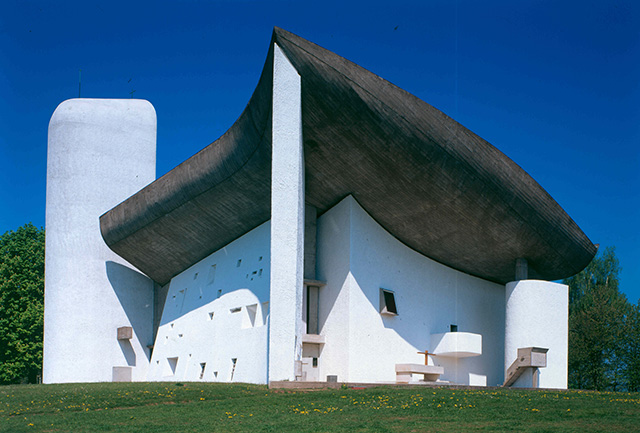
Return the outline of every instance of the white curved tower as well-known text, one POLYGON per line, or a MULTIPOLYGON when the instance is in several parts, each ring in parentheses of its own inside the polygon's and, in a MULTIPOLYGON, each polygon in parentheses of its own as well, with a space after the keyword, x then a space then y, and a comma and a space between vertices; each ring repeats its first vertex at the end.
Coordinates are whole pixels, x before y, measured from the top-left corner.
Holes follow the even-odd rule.
POLYGON ((153 300, 153 282, 107 248, 100 234, 99 216, 130 196, 155 179, 156 147, 156 114, 152 105, 145 100, 73 99, 59 104, 50 121, 48 135, 46 214, 45 291, 45 314, 43 379, 45 383, 110 381, 115 380, 140 380, 145 377, 149 361, 148 345, 152 344, 153 300), (122 327, 122 331, 119 340, 116 331, 122 327))
MULTIPOLYGON (((538 347, 548 349, 546 356, 546 367, 539 369, 539 379, 538 386, 542 388, 555 388, 566 389, 568 384, 568 286, 551 282, 536 280, 520 280, 506 284, 505 346, 505 378, 507 369, 517 358, 519 348, 538 347)), ((514 386, 530 387, 533 380, 532 376, 533 370, 529 369, 515 382, 514 386)))

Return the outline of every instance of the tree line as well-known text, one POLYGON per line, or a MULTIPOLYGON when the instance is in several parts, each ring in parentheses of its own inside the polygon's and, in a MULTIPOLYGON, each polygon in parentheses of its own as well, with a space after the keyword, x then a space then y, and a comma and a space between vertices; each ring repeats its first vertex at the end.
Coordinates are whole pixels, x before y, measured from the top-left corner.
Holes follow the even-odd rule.
POLYGON ((640 300, 635 304, 629 302, 624 294, 619 291, 619 263, 613 247, 609 247, 595 257, 583 271, 563 281, 569 288, 569 388, 620 391, 640 391, 640 300))
MULTIPOLYGON (((640 301, 633 305, 619 290, 619 263, 614 248, 607 248, 604 252, 598 254, 584 270, 563 282, 569 286, 569 387, 573 389, 590 389, 620 391, 640 391, 640 301)), ((42 366, 44 304, 44 254, 45 232, 29 223, 13 231, 9 231, 0 236, 0 384, 6 384, 26 382, 34 383, 41 374, 42 366)))
POLYGON ((42 370, 44 299, 44 255, 45 233, 43 228, 37 228, 30 223, 13 231, 9 231, 0 236, 0 384, 8 384, 26 382, 35 383, 42 370))

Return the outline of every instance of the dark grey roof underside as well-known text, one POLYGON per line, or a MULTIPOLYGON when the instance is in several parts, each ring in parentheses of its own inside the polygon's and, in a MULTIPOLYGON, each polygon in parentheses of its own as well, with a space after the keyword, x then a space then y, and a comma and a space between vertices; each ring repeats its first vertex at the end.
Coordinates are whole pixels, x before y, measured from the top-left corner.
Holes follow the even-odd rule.
POLYGON ((453 268, 494 282, 505 283, 514 279, 515 259, 527 258, 530 278, 553 280, 570 276, 582 270, 595 255, 596 247, 548 193, 520 167, 486 141, 430 105, 359 66, 300 37, 276 28, 259 83, 242 115, 223 136, 184 163, 100 217, 102 236, 109 247, 158 283, 164 284, 177 274, 270 218, 271 148, 271 109, 273 41, 280 46, 302 77, 302 110, 306 179, 306 201, 322 213, 351 193, 374 219, 404 244, 427 256, 453 268))

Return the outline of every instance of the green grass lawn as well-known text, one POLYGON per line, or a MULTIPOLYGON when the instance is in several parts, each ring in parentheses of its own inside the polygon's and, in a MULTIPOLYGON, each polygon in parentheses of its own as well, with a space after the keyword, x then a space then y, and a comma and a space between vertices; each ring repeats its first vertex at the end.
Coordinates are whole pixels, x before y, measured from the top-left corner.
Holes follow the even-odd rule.
POLYGON ((289 432, 430 432, 509 431, 556 432, 567 431, 592 432, 640 431, 640 394, 575 391, 474 390, 389 387, 307 391, 269 390, 264 386, 236 384, 189 383, 183 385, 171 383, 102 383, 96 384, 0 386, 0 432, 7 432, 227 432, 256 431, 289 432))

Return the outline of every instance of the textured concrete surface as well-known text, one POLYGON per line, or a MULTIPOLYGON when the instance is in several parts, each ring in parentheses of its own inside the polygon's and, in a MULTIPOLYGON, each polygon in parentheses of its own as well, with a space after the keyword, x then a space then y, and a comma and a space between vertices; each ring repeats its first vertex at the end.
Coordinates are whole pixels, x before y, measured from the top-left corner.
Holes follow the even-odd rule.
MULTIPOLYGON (((277 27, 272 36, 301 76, 306 184, 306 201, 317 208, 319 216, 350 193, 385 228, 406 245, 435 260, 466 273, 503 284, 514 279, 514 263, 517 258, 527 259, 529 278, 552 280, 575 274, 587 265, 597 250, 581 230, 539 184, 499 150, 440 111, 372 73, 335 54, 277 27)), ((256 90, 238 121, 217 141, 101 218, 102 233, 108 245, 160 284, 270 218, 271 164, 271 95, 273 76, 273 42, 256 90)))
POLYGON ((269 380, 295 380, 295 366, 302 358, 302 335, 304 333, 302 319, 302 297, 304 270, 304 238, 305 224, 304 159, 302 141, 301 102, 301 84, 300 77, 280 48, 276 44, 274 50, 272 152, 271 235, 271 266, 270 299, 271 319, 269 333, 269 380))
POLYGON ((153 283, 107 247, 100 236, 99 216, 155 179, 156 119, 155 110, 149 102, 141 100, 73 99, 61 103, 54 112, 49 125, 47 165, 45 283, 45 314, 43 379, 45 383, 125 380, 142 380, 146 375, 149 352, 146 346, 152 342, 153 298, 153 283), (132 327, 132 338, 118 341, 116 330, 121 327, 132 327))

